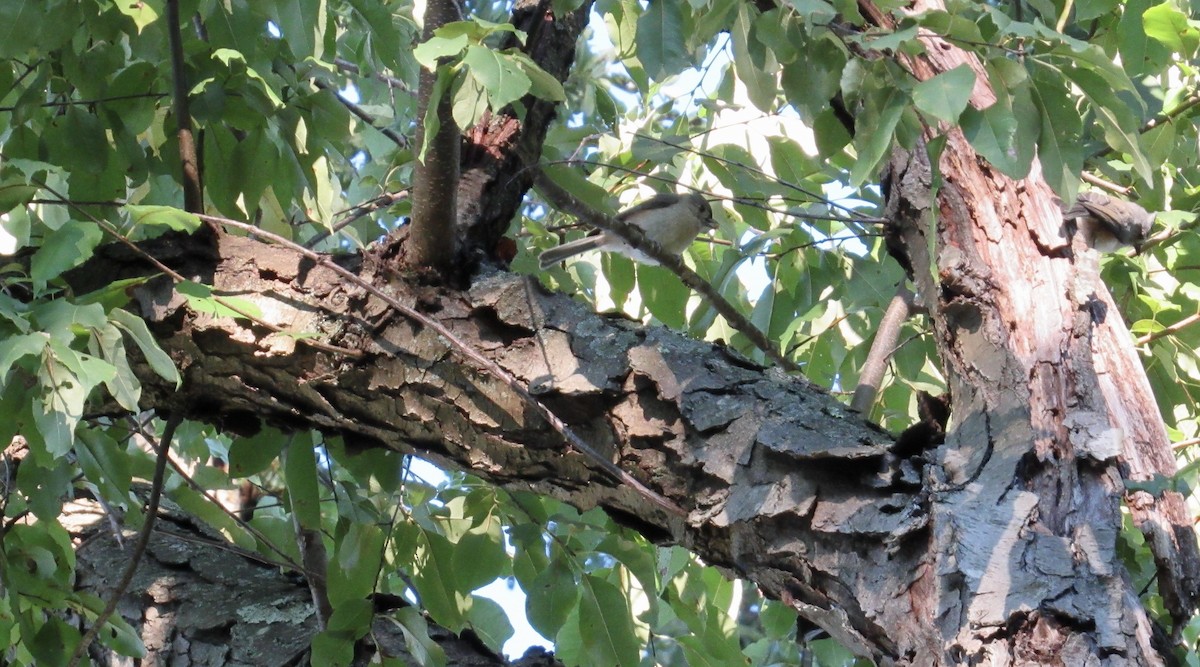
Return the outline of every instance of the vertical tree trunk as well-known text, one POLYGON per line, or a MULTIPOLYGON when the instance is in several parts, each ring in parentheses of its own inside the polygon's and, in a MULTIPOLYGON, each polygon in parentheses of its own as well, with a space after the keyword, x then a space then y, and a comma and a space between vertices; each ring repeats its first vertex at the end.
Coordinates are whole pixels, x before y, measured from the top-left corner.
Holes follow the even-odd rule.
POLYGON ((888 205, 914 270, 918 290, 926 296, 954 405, 946 444, 935 452, 940 478, 925 481, 933 496, 927 570, 918 587, 928 593, 915 622, 935 626, 943 664, 994 660, 1079 665, 1113 654, 1128 656, 1134 664, 1159 664, 1149 619, 1126 578, 1117 553, 1123 486, 1117 462, 1125 435, 1111 423, 1093 358, 1093 340, 1129 338, 1115 312, 1098 317, 1096 253, 1062 236, 1062 219, 1052 194, 1037 175, 1016 183, 986 167, 958 132, 952 132, 939 166, 944 182, 935 201, 930 198, 930 168, 921 151, 895 156, 888 205), (935 218, 932 257, 926 234, 935 218))
MULTIPOLYGON (((946 443, 935 452, 937 478, 924 481, 931 498, 930 536, 923 574, 914 586, 914 633, 936 627, 930 652, 946 664, 992 662, 1080 665, 1121 658, 1132 664, 1161 664, 1165 650, 1117 555, 1124 481, 1174 473, 1174 463, 1157 408, 1126 328, 1099 278, 1097 253, 1066 233, 1058 203, 1035 159, 1029 176, 1017 182, 999 173, 977 155, 960 131, 926 126, 923 140, 945 139, 933 178, 923 142, 911 155, 899 150, 891 162, 887 207, 893 231, 929 310, 953 405, 946 443)), ((1180 495, 1168 491, 1130 495, 1132 514, 1147 535, 1159 566, 1158 586, 1176 621, 1189 617, 1196 601, 1197 546, 1180 495)), ((981 110, 996 100, 978 59, 932 34, 925 53, 898 58, 919 81, 966 63, 977 75, 970 103, 981 110)), ((859 5, 877 26, 891 27, 891 17, 866 1, 859 5)), ((921 0, 915 9, 941 9, 938 0, 921 0)))

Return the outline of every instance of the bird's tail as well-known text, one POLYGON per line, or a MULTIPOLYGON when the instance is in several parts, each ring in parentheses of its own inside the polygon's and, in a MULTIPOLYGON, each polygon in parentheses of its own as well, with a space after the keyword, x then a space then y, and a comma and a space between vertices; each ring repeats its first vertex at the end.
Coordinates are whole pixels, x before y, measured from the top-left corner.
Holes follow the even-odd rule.
POLYGON ((545 250, 539 256, 540 267, 544 270, 573 256, 603 247, 605 239, 602 233, 573 241, 545 250))

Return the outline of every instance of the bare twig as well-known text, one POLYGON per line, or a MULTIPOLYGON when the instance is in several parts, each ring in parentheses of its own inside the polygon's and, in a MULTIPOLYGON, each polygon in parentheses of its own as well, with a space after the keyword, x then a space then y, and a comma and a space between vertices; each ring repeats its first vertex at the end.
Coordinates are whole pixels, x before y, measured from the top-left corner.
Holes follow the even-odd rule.
MULTIPOLYGON (((377 72, 370 76, 394 88, 407 92, 411 91, 408 83, 394 77, 386 75, 381 72, 377 72)), ((333 62, 336 67, 343 71, 357 75, 361 75, 362 73, 359 66, 341 58, 335 58, 333 62)))
POLYGON ((334 87, 314 77, 313 84, 320 89, 332 93, 339 103, 346 107, 351 113, 372 128, 378 131, 401 148, 408 148, 409 144, 407 139, 389 128, 378 125, 375 118, 364 110, 358 105, 342 97, 334 87))
POLYGON ((397 192, 388 192, 363 203, 354 206, 347 210, 345 217, 332 224, 329 228, 323 229, 305 243, 304 246, 311 249, 326 239, 338 233, 343 229, 358 220, 390 206, 408 197, 409 191, 405 189, 397 192))
POLYGON ((1162 338, 1172 335, 1188 327, 1200 322, 1200 313, 1196 313, 1183 319, 1158 331, 1152 332, 1135 339, 1134 344, 1138 346, 1150 343, 1162 338))
MULTIPOLYGON (((135 93, 90 99, 82 100, 67 100, 44 102, 36 106, 45 108, 52 107, 83 106, 88 106, 102 104, 106 102, 145 98, 151 98, 158 99, 168 96, 164 93, 150 92, 144 93, 135 93)), ((7 106, 5 107, 0 107, 0 112, 10 112, 15 110, 19 107, 13 106, 7 106)))
POLYGON ((897 348, 901 327, 911 314, 914 302, 914 295, 905 285, 901 284, 892 298, 878 327, 866 360, 861 370, 859 380, 850 403, 850 408, 866 417, 870 412, 882 383, 884 372, 891 357, 897 348))
MULTIPOLYGON (((823 220, 848 223, 879 224, 885 223, 886 219, 870 216, 860 216, 852 209, 819 197, 818 201, 855 215, 839 216, 798 213, 773 207, 748 197, 732 197, 728 201, 756 208, 771 213, 797 218, 813 220, 823 220)), ((672 184, 678 182, 672 177, 662 176, 646 173, 638 169, 601 161, 571 158, 573 159, 555 160, 542 163, 546 165, 561 164, 598 166, 637 175, 641 178, 672 184)), ((809 202, 811 199, 788 198, 783 196, 782 201, 809 202)), ((742 166, 735 162, 729 162, 735 166, 742 166)), ((538 168, 535 164, 529 168, 538 168)), ((703 156, 707 154, 698 153, 703 156)))
MULTIPOLYGON (((771 179, 787 188, 800 193, 806 197, 808 201, 817 201, 825 204, 831 208, 840 209, 849 214, 855 219, 859 219, 858 212, 838 202, 829 199, 818 193, 781 179, 776 175, 768 173, 753 165, 749 165, 688 146, 680 146, 657 137, 635 133, 635 136, 675 147, 701 157, 719 161, 771 179)), ((878 218, 869 218, 864 220, 874 223, 882 223, 886 221, 878 218)))

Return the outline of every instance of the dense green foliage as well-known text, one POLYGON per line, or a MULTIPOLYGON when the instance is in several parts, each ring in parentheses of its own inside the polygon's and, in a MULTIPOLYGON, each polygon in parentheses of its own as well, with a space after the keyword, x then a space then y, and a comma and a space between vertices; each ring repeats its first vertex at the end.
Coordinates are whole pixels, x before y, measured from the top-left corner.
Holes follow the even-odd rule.
MULTIPOLYGON (((1177 4, 1109 0, 952 3, 950 10, 910 14, 893 1, 877 3, 900 18, 895 32, 867 30, 855 2, 812 0, 765 12, 738 0, 653 1, 601 0, 570 79, 562 86, 517 51, 494 48, 508 32, 505 4, 470 3, 471 22, 449 26, 418 49, 411 4, 384 0, 188 0, 182 3, 186 82, 202 149, 207 209, 331 251, 361 247, 381 235, 410 210, 405 199, 363 217, 355 206, 407 188, 418 147, 385 136, 414 137, 418 64, 449 56, 440 84, 465 128, 487 109, 531 95, 564 102, 541 157, 549 173, 585 200, 610 211, 643 194, 636 182, 667 190, 679 181, 724 198, 713 243, 695 243, 689 261, 805 369, 809 379, 837 391, 853 387, 875 326, 903 273, 886 255, 879 234, 878 170, 892 145, 913 146, 923 125, 960 126, 978 152, 1009 177, 1025 177, 1037 155, 1042 173, 1064 200, 1074 197, 1083 171, 1118 185, 1159 215, 1162 240, 1142 256, 1109 258, 1104 271, 1136 334, 1171 435, 1189 461, 1200 434, 1196 411, 1199 294, 1194 287, 1200 241, 1191 225, 1200 197, 1196 129, 1198 24, 1177 4), (926 48, 931 33, 979 55, 998 102, 984 110, 967 105, 975 74, 964 67, 918 83, 896 60, 926 48), (829 102, 837 96, 860 130, 851 134, 829 102), (341 89, 376 129, 338 99, 341 89)), ((21 254, 0 271, 0 443, 22 435, 30 449, 15 479, 5 479, 0 547, 0 653, 8 664, 58 663, 80 637, 57 613, 69 609, 91 621, 103 603, 72 591, 73 546, 55 518, 76 489, 97 495, 137 526, 141 504, 131 480, 149 478, 152 458, 133 442, 145 419, 124 345, 135 345, 164 379, 179 377, 141 320, 124 310, 127 284, 84 295, 68 291, 60 276, 117 235, 135 239, 196 224, 173 209, 183 202, 164 1, 4 0, 0 2, 0 253, 21 254), (88 403, 109 397, 129 412, 128 419, 88 419, 88 403)), ((313 648, 319 662, 343 663, 370 620, 369 592, 415 593, 430 620, 454 630, 469 628, 498 650, 513 630, 501 607, 473 591, 499 577, 514 581, 529 597, 529 620, 567 664, 796 664, 795 615, 673 549, 654 549, 595 512, 584 514, 544 498, 503 493, 456 474, 437 482, 412 475, 399 456, 381 451, 351 456, 318 434, 235 440, 193 424, 177 437, 176 455, 195 464, 194 487, 172 472, 168 497, 239 544, 279 563, 297 559, 290 509, 329 537, 334 617, 313 648), (247 477, 288 502, 264 504, 247 529, 200 492, 247 477), (330 467, 331 486, 318 483, 314 446, 330 467), (211 456, 229 457, 228 474, 206 464, 211 456)), ((546 283, 652 322, 730 343, 750 356, 762 356, 668 272, 613 256, 596 256, 548 272, 546 283)), ((941 379, 920 319, 908 324, 874 417, 893 428, 911 421, 916 389, 940 392, 941 379)), ((521 249, 513 269, 533 272, 537 250, 558 243, 561 218, 533 202, 511 231, 521 249)), ((395 615, 429 665, 444 663, 420 615, 408 609, 395 615)), ((141 650, 129 627, 120 624, 100 640, 129 656, 141 650)), ((201 284, 182 286, 195 308, 232 316, 201 284)), ((1131 536, 1130 569, 1142 585, 1153 567, 1131 536)), ((828 665, 846 660, 829 643, 817 643, 828 665)), ((1177 483, 1190 485, 1196 473, 1190 465, 1177 483)))

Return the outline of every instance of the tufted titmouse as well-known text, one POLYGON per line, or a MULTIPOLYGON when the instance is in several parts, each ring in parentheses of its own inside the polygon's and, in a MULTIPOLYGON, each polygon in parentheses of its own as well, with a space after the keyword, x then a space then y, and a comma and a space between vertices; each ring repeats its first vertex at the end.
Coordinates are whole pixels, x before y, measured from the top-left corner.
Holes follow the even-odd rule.
POLYGON ((1064 212, 1064 219, 1082 219, 1081 228, 1091 235, 1091 246, 1102 252, 1109 252, 1128 246, 1140 249, 1141 244, 1148 238, 1155 216, 1136 203, 1114 198, 1100 192, 1092 191, 1078 194, 1076 203, 1064 212))
MULTIPOLYGON (((647 239, 654 242, 667 252, 673 254, 681 254, 702 230, 715 228, 710 205, 698 192, 685 195, 659 194, 618 214, 617 220, 636 226, 641 229, 647 239)), ((563 244, 542 252, 539 257, 541 269, 546 269, 572 256, 596 249, 617 252, 643 263, 656 264, 654 260, 631 246, 629 242, 613 232, 602 231, 597 234, 563 244)))

